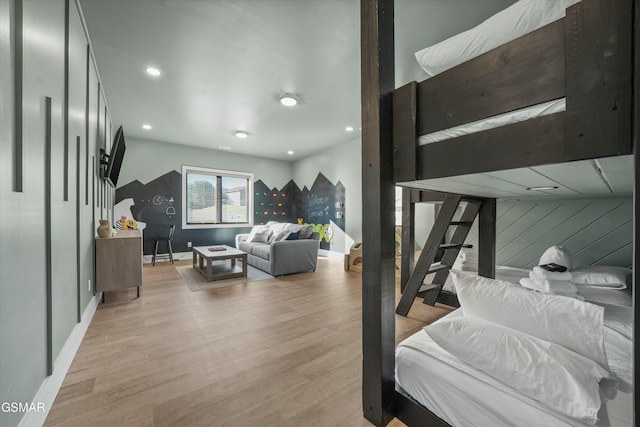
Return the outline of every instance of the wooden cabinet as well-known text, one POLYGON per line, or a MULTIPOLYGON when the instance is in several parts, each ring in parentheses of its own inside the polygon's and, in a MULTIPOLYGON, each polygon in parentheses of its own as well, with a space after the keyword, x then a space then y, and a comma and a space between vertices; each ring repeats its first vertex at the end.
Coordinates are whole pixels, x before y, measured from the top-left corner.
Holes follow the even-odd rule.
POLYGON ((133 287, 137 287, 139 297, 139 287, 142 286, 142 243, 141 232, 138 230, 120 230, 115 237, 103 238, 96 238, 95 254, 96 260, 96 291, 101 292, 125 289, 133 287))

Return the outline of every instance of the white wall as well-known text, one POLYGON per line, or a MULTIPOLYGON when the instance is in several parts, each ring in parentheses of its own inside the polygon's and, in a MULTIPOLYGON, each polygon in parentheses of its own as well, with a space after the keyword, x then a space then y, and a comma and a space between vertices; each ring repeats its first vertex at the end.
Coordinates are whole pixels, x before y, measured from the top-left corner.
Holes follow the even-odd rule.
POLYGON ((353 242, 362 242, 362 194, 361 159, 361 140, 358 138, 350 142, 338 145, 331 148, 297 161, 293 163, 293 179, 300 188, 304 186, 310 188, 320 172, 334 184, 339 181, 345 186, 345 230, 346 234, 344 251, 341 247, 331 248, 338 252, 347 252, 353 242))
POLYGON ((118 180, 118 188, 134 180, 146 183, 173 170, 181 173, 181 165, 204 167, 243 172, 253 172, 255 180, 261 179, 267 186, 280 188, 292 178, 292 162, 243 155, 229 152, 155 141, 126 137, 126 128, 125 130, 126 150, 121 173, 118 180))

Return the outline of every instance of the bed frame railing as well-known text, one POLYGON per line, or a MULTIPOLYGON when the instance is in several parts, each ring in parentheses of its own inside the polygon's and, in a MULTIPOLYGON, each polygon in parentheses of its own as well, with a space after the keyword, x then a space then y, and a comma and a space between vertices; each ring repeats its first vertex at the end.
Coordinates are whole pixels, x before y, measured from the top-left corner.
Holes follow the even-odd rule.
POLYGON ((394 125, 394 182, 398 183, 460 175, 627 154, 632 152, 631 136, 632 56, 632 0, 584 0, 567 9, 566 17, 418 84, 413 82, 394 91, 393 109, 394 125), (419 146, 417 140, 421 135, 482 119, 566 96, 567 111, 444 141, 419 146))

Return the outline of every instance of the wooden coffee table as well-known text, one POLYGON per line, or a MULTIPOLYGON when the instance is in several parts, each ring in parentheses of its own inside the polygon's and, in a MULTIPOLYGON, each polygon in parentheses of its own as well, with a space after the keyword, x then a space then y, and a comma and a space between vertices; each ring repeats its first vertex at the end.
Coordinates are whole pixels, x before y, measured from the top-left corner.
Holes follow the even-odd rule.
POLYGON ((208 281, 218 280, 237 277, 247 277, 247 254, 240 250, 224 245, 207 246, 193 247, 193 268, 200 272, 208 281), (212 250, 220 247, 223 250, 212 250))

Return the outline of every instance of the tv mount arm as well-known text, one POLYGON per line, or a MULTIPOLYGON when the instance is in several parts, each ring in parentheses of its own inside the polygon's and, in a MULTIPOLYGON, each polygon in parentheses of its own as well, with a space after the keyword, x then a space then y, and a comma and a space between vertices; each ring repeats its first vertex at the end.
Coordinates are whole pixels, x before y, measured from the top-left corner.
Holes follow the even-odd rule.
POLYGON ((105 150, 101 148, 99 151, 100 155, 100 165, 104 165, 104 166, 108 165, 108 160, 110 156, 107 154, 105 150))

